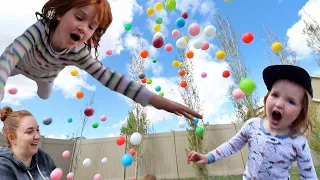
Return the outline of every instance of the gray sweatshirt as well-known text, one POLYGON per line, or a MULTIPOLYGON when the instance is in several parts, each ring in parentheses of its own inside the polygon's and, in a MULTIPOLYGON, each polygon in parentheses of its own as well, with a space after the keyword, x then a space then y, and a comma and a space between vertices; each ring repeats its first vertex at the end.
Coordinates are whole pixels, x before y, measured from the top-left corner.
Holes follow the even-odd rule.
POLYGON ((50 180, 50 175, 52 171, 56 168, 55 164, 52 158, 46 153, 40 149, 38 149, 38 152, 32 157, 32 161, 31 162, 30 167, 26 167, 12 152, 9 148, 5 147, 0 147, 0 179, 3 180, 50 180))

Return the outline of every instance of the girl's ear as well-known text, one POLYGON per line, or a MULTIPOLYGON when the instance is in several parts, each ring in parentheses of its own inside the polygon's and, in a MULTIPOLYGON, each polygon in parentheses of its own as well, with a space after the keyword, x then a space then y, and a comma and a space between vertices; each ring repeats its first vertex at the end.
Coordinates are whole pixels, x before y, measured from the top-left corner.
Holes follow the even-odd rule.
POLYGON ((60 15, 57 15, 56 18, 59 22, 62 18, 60 15))

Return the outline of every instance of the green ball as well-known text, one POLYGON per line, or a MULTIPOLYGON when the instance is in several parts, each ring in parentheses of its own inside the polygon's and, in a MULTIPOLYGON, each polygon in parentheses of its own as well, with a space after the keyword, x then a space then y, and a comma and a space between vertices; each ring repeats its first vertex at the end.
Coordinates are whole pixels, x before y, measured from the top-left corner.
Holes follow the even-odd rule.
POLYGON ((152 84, 152 79, 151 78, 147 78, 146 81, 147 84, 152 84))
POLYGON ((164 92, 160 92, 159 95, 159 96, 163 97, 164 96, 164 92))
POLYGON ((252 79, 248 78, 245 78, 241 80, 239 84, 240 89, 245 93, 251 93, 256 87, 255 83, 252 79))
POLYGON ((166 0, 165 5, 166 9, 170 11, 174 10, 176 7, 176 1, 174 0, 166 0))
POLYGON ((153 59, 152 62, 155 63, 158 61, 155 59, 153 59))
POLYGON ((203 135, 204 131, 203 127, 198 126, 197 128, 196 126, 196 134, 199 135, 203 135))
POLYGON ((99 124, 96 122, 95 121, 92 125, 93 128, 98 128, 99 124))
POLYGON ((130 30, 132 27, 130 23, 125 24, 124 26, 126 30, 130 30))
POLYGON ((161 17, 157 17, 156 20, 156 22, 157 24, 161 24, 163 21, 161 17))

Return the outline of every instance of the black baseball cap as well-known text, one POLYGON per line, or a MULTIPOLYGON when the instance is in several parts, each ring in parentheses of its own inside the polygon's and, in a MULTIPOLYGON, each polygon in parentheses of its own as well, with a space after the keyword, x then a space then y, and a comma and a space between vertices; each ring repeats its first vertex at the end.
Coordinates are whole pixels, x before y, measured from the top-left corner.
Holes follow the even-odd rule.
POLYGON ((276 81, 285 79, 293 82, 302 86, 310 95, 313 99, 313 90, 311 82, 311 78, 307 71, 304 69, 300 67, 292 65, 274 65, 266 67, 263 71, 263 78, 266 86, 269 91, 271 90, 273 85, 276 81))

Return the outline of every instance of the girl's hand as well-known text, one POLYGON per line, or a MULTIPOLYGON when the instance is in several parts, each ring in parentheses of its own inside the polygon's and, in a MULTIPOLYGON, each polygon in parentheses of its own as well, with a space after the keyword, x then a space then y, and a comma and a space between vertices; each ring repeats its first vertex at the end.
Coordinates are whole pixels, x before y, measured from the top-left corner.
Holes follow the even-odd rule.
POLYGON ((187 162, 189 165, 191 161, 195 162, 197 164, 209 164, 208 158, 204 155, 194 151, 192 151, 188 154, 188 158, 187 162))
POLYGON ((185 106, 160 96, 155 94, 156 95, 153 95, 150 101, 150 104, 154 107, 158 109, 161 109, 175 114, 179 116, 183 116, 182 115, 191 120, 195 117, 199 119, 200 119, 204 118, 198 113, 185 106))

